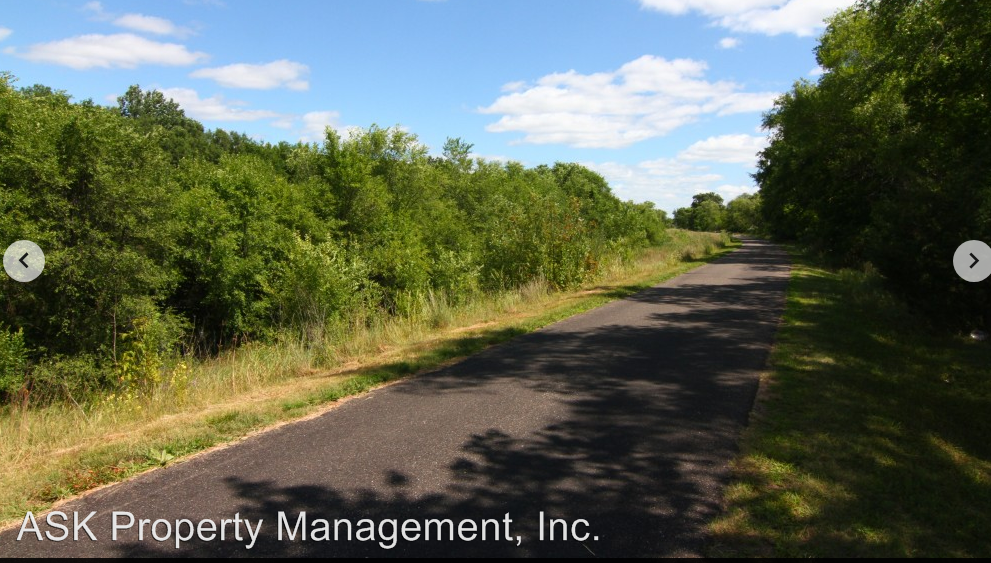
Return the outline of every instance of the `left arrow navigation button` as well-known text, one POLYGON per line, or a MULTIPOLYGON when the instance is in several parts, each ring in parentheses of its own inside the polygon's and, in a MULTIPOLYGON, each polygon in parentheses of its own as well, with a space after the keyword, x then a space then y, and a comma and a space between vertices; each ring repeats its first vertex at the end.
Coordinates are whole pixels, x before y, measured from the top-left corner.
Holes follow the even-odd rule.
POLYGON ((22 240, 9 245, 3 256, 3 265, 7 275, 16 281, 24 283, 30 282, 40 276, 45 266, 45 256, 40 247, 32 241, 22 240))

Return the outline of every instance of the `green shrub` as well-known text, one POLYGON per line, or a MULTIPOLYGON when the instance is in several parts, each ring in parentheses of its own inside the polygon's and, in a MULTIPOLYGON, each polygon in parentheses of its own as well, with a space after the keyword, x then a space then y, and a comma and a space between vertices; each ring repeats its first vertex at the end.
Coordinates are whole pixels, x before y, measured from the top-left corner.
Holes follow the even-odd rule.
POLYGON ((481 267, 476 263, 475 256, 469 251, 455 251, 442 248, 432 260, 433 265, 431 281, 434 288, 440 291, 453 301, 459 302, 476 293, 479 289, 481 267))
POLYGON ((5 329, 0 328, 0 399, 6 399, 23 386, 27 361, 27 350, 21 328, 16 332, 10 332, 5 329))
POLYGON ((277 324, 286 327, 305 329, 324 326, 329 322, 345 317, 368 305, 377 295, 377 286, 369 281, 370 267, 360 256, 333 241, 317 244, 296 235, 288 247, 285 259, 276 266, 272 282, 267 289, 272 301, 277 324))
POLYGON ((28 381, 31 391, 31 404, 36 405, 44 405, 64 401, 75 401, 79 403, 87 401, 113 386, 114 380, 112 366, 100 361, 95 354, 79 354, 74 356, 54 355, 42 359, 31 367, 28 381))
POLYGON ((596 275, 606 263, 636 256, 641 248, 663 241, 665 215, 650 205, 619 201, 601 176, 577 163, 530 167, 471 159, 471 145, 457 139, 446 144, 443 158, 433 157, 416 136, 400 128, 373 127, 341 136, 329 129, 323 145, 266 144, 235 133, 207 131, 162 93, 131 87, 114 108, 71 102, 71 95, 42 86, 16 89, 11 75, 0 72, 0 240, 32 239, 46 249, 47 273, 32 284, 0 284, 5 323, 25 330, 23 336, 3 332, 0 394, 27 384, 34 400, 89 400, 96 391, 135 397, 185 383, 179 352, 215 353, 233 342, 301 337, 319 347, 329 336, 389 315, 424 316, 439 327, 449 322, 450 308, 485 290, 533 287, 558 289, 574 287, 596 275), (32 343, 32 366, 25 365, 24 341, 32 343))
POLYGON ((144 315, 131 318, 129 331, 119 334, 114 367, 115 391, 107 400, 123 406, 134 406, 138 400, 148 398, 161 389, 169 387, 175 388, 177 396, 184 397, 188 382, 186 365, 179 356, 179 345, 186 326, 175 317, 149 306, 144 315))

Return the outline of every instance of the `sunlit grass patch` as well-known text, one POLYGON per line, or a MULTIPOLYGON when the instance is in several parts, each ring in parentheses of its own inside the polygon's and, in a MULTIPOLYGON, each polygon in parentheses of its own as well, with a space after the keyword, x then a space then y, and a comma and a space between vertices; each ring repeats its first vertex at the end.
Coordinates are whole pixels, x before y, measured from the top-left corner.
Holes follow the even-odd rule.
POLYGON ((915 319, 910 309, 885 291, 883 283, 873 271, 828 271, 798 258, 764 391, 724 497, 725 512, 711 524, 711 555, 825 557, 878 556, 978 556, 991 554, 991 390, 991 346, 959 335, 933 334, 915 319))

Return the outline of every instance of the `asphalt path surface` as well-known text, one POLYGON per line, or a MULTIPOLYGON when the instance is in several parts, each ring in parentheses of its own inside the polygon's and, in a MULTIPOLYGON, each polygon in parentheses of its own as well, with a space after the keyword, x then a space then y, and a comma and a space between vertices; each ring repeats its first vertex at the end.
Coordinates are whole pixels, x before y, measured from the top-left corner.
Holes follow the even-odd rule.
MULTIPOLYGON (((95 492, 58 508, 69 515, 96 513, 87 523, 96 541, 81 531, 79 540, 62 541, 39 540, 32 531, 16 542, 19 527, 0 534, 0 556, 698 556, 705 538, 705 525, 716 513, 741 431, 746 424, 782 311, 790 267, 785 251, 759 240, 747 240, 741 249, 663 284, 485 350, 450 367, 368 393, 312 419, 286 425, 230 446, 95 492), (241 523, 224 524, 225 540, 210 537, 209 524, 201 524, 202 537, 175 546, 177 531, 188 536, 187 525, 175 521, 230 520, 239 515, 241 523), (112 541, 113 512, 133 514, 136 523, 112 541), (310 535, 289 540, 280 512, 293 528, 304 511, 310 535), (138 537, 140 519, 158 520, 156 541, 148 524, 138 537), (471 536, 472 523, 486 531, 486 540, 471 536), (427 523, 429 519, 451 519, 452 527, 427 523), (348 541, 344 524, 334 521, 347 519, 354 528, 348 541), (322 518, 330 527, 330 539, 321 536, 322 518), (555 540, 549 538, 550 519, 566 521, 554 523, 555 540), (244 520, 256 531, 253 543, 244 520)), ((39 530, 60 536, 41 516, 39 530)))

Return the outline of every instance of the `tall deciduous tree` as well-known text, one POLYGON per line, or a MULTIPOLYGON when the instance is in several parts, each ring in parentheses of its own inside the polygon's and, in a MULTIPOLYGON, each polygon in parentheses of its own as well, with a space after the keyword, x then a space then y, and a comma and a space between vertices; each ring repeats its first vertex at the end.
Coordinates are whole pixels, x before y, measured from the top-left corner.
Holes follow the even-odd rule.
POLYGON ((572 287, 595 276, 604 262, 627 259, 640 249, 664 241, 665 216, 650 205, 619 201, 601 176, 577 164, 529 167, 472 159, 470 143, 454 138, 444 145, 444 158, 431 158, 416 136, 401 128, 372 127, 343 136, 330 129, 323 144, 264 144, 232 131, 207 131, 160 92, 130 88, 113 108, 72 102, 68 94, 40 86, 17 90, 10 74, 0 74, 0 240, 33 239, 46 250, 46 272, 32 284, 0 284, 0 359, 10 365, 0 371, 0 395, 21 384, 25 373, 37 382, 44 372, 58 390, 72 373, 74 390, 120 385, 134 377, 119 364, 126 348, 131 359, 139 345, 144 366, 154 373, 160 356, 176 349, 180 342, 206 354, 234 341, 323 334, 329 325, 364 322, 370 315, 413 313, 428 299, 467 300, 482 291, 511 288, 540 279, 557 288, 572 287))
POLYGON ((846 263, 872 262, 885 275, 891 286, 932 317, 964 325, 991 323, 991 290, 985 285, 969 285, 958 279, 949 263, 957 246, 968 239, 991 239, 991 81, 988 67, 991 56, 991 5, 984 2, 865 0, 833 18, 816 51, 819 62, 826 72, 817 83, 799 82, 778 101, 763 123, 771 132, 771 144, 762 154, 755 177, 761 185, 762 213, 769 231, 781 237, 798 239, 846 263))

